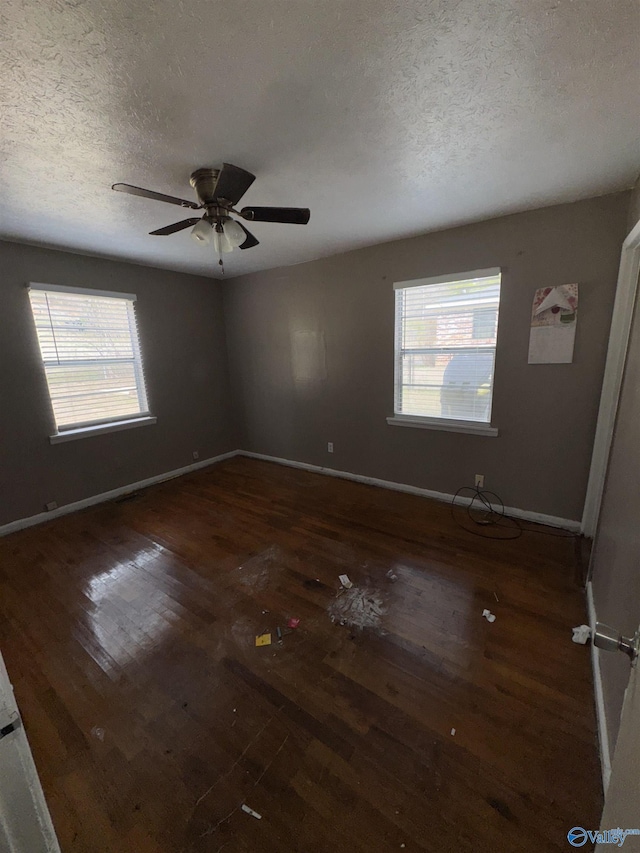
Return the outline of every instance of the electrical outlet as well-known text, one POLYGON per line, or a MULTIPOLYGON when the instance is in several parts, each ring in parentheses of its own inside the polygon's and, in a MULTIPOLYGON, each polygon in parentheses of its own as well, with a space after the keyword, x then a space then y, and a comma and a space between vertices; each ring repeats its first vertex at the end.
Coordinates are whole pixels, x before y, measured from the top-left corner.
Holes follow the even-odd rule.
POLYGON ((200 451, 194 450, 192 454, 193 459, 195 460, 199 460, 199 452, 200 451))
POLYGON ((334 451, 334 446, 333 442, 328 442, 327 446, 327 450, 329 453, 333 453, 334 451))
POLYGON ((484 487, 484 475, 482 474, 476 474, 475 477, 475 487, 479 489, 485 488, 484 487))
POLYGON ((47 511, 52 511, 58 508, 57 502, 56 501, 52 501, 44 505, 47 511))

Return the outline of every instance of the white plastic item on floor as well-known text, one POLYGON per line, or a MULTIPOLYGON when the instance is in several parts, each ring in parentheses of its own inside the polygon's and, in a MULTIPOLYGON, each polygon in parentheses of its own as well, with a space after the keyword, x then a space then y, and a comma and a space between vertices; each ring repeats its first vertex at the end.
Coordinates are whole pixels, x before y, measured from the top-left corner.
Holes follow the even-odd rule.
POLYGON ((583 624, 583 625, 576 627, 572 629, 573 634, 572 639, 573 642, 579 644, 586 644, 591 636, 591 630, 589 626, 583 624))
POLYGON ((246 813, 259 820, 263 817, 258 813, 245 804, 242 804, 241 809, 246 813))

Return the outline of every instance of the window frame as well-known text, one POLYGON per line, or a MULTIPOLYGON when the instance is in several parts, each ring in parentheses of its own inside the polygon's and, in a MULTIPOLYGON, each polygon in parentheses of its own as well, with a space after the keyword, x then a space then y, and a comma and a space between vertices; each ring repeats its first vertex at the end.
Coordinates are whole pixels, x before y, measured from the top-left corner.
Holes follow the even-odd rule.
MULTIPOLYGON (((495 437, 499 434, 498 428, 492 424, 493 412, 493 394, 495 387, 495 371, 497 351, 497 341, 501 298, 498 304, 498 314, 496 332, 496 342, 493 348, 485 346, 494 352, 494 369, 491 390, 491 408, 489 421, 454 419, 413 414, 404 414, 397 411, 403 376, 402 363, 403 349, 398 344, 398 324, 397 291, 417 287, 466 281, 475 279, 502 276, 502 269, 498 267, 490 268, 449 274, 393 283, 394 301, 394 415, 386 418, 388 425, 464 433, 495 437)), ((443 349, 436 347, 432 349, 443 349)))
POLYGON ((98 364, 117 361, 124 363, 132 363, 140 412, 106 417, 93 420, 58 425, 53 404, 47 373, 47 364, 42 351, 38 329, 31 301, 29 303, 41 365, 43 370, 50 407, 51 416, 55 431, 49 438, 51 445, 76 439, 157 423, 157 418, 150 413, 141 348, 135 311, 136 294, 36 282, 28 282, 26 292, 37 291, 47 293, 64 293, 123 300, 127 302, 127 314, 129 333, 133 355, 133 359, 100 359, 78 360, 78 364, 86 360, 98 364))

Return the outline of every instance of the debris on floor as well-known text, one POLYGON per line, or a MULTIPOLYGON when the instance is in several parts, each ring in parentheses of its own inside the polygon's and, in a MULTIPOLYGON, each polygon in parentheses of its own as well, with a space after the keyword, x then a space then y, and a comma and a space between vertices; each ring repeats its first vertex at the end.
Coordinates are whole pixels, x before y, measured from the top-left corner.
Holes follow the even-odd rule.
POLYGON ((457 729, 453 728, 451 730, 451 736, 455 736, 456 732, 456 730, 457 729))
POLYGON ((255 643, 256 647, 266 646, 271 645, 272 640, 270 633, 266 633, 256 636, 255 643))
POLYGON ((274 545, 259 553, 254 555, 242 565, 237 568, 240 573, 237 577, 237 582, 242 586, 251 590, 254 594, 263 592, 274 584, 282 571, 282 565, 284 561, 283 552, 278 547, 274 545))
POLYGON ((496 620, 496 616, 487 609, 484 609, 482 615, 488 621, 492 623, 496 620))
POLYGON ((277 627, 276 630, 277 635, 279 644, 280 643, 282 643, 283 639, 283 637, 282 632, 280 627, 277 627))
POLYGON ((572 639, 573 642, 579 644, 586 644, 591 636, 591 630, 589 626, 583 624, 583 625, 576 627, 572 629, 573 634, 572 639))
POLYGON ((347 590, 341 590, 328 609, 328 612, 332 622, 357 628, 378 627, 386 611, 381 594, 376 590, 369 588, 354 587, 347 590))
POLYGON ((245 804, 242 804, 241 808, 243 812, 244 812, 250 815, 259 820, 260 820, 262 816, 258 813, 249 807, 245 804))
POLYGON ((91 729, 91 734, 100 741, 104 741, 105 736, 105 732, 104 728, 95 726, 91 729))
POLYGON ((291 629, 297 629, 300 623, 300 619, 301 618, 293 617, 289 619, 287 623, 287 627, 291 629))
POLYGON ((398 578, 398 575, 392 570, 394 569, 390 569, 386 574, 386 576, 391 582, 395 582, 398 578))
POLYGON ((350 589, 353 587, 353 583, 351 582, 347 574, 343 574, 338 577, 342 586, 346 589, 350 589))
POLYGON ((494 596, 497 602, 499 603, 499 599, 497 594, 494 590, 494 596))

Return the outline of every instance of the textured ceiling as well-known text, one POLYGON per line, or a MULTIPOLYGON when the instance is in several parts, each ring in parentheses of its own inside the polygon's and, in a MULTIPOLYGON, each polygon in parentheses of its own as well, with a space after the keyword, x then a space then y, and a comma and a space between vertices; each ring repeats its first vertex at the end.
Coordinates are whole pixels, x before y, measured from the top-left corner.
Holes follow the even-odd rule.
POLYGON ((149 237, 146 232, 185 217, 181 208, 111 192, 110 185, 118 180, 193 199, 188 177, 195 167, 232 162, 258 175, 242 203, 311 207, 311 223, 305 227, 261 223, 251 226, 262 245, 227 257, 227 275, 290 264, 360 246, 505 213, 605 193, 630 186, 640 168, 640 4, 633 0, 213 0, 4 0, 0 26, 0 236, 197 273, 217 275, 212 249, 195 244, 187 231, 168 237, 149 237))

